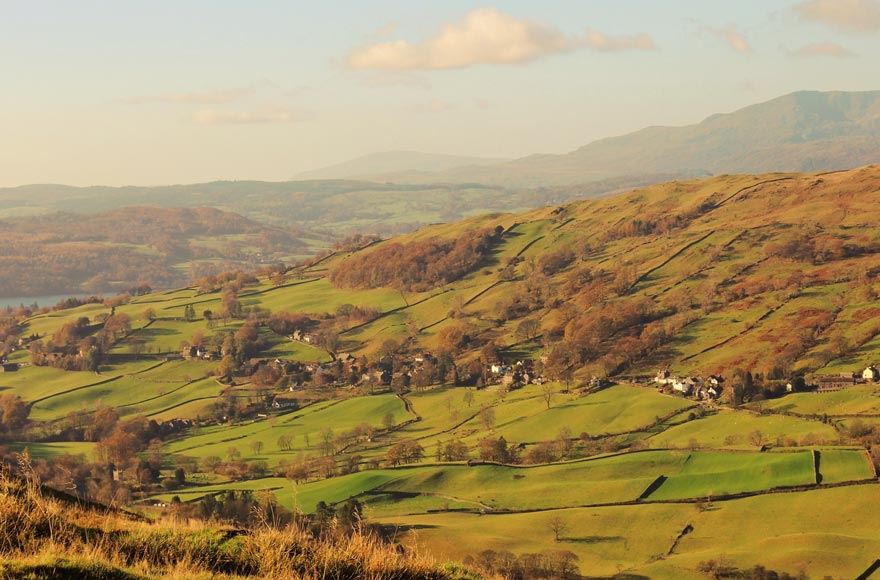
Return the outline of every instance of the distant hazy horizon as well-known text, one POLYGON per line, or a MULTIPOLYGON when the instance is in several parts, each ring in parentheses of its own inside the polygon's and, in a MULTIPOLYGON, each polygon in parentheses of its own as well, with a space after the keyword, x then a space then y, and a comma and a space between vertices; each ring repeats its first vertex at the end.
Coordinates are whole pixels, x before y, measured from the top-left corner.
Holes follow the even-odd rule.
POLYGON ((366 154, 392 150, 484 157, 515 158, 536 153, 565 153, 599 138, 619 135, 651 125, 684 125, 799 90, 876 90, 871 61, 880 48, 880 4, 874 0, 750 0, 733 4, 690 0, 662 4, 648 0, 530 3, 523 0, 480 5, 460 0, 416 6, 397 0, 343 6, 300 2, 105 2, 93 0, 73 4, 59 1, 7 3, 0 27, 0 61, 10 81, 0 96, 0 187, 49 182, 76 185, 153 185, 253 179, 278 181, 366 154))

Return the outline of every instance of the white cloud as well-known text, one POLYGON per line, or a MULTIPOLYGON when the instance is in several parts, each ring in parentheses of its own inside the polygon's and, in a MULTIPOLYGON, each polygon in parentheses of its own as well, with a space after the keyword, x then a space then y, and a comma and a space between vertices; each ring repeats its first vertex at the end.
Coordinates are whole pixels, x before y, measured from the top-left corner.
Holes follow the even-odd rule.
POLYGON ((598 51, 608 52, 634 50, 656 50, 656 46, 651 36, 646 34, 642 34, 631 36, 624 35, 618 36, 609 36, 595 30, 589 29, 584 43, 591 48, 598 51))
POLYGON ((847 32, 872 32, 880 30, 880 2, 876 0, 808 0, 795 5, 794 10, 801 18, 821 23, 835 29, 847 32))
POLYGON ((135 96, 119 99, 123 102, 134 104, 161 103, 195 105, 211 105, 232 103, 252 94, 256 91, 252 88, 232 88, 203 92, 190 92, 135 96))
POLYGON ((421 42, 414 43, 404 40, 382 42, 359 47, 348 55, 348 67, 357 70, 435 70, 463 68, 479 64, 513 64, 529 62, 549 55, 570 51, 578 47, 580 43, 578 39, 567 36, 557 28, 526 20, 519 19, 492 8, 484 8, 469 12, 461 22, 445 25, 437 35, 421 42))
POLYGON ((830 57, 843 58, 853 56, 853 53, 844 47, 834 42, 820 42, 807 45, 791 52, 793 55, 803 57, 830 57))
POLYGON ((753 51, 747 38, 733 26, 725 28, 721 29, 708 28, 709 31, 723 40, 734 50, 742 54, 749 54, 753 51))
POLYGON ((196 123, 202 125, 232 125, 255 124, 282 123, 291 122, 297 118, 292 112, 284 110, 268 111, 236 111, 208 109, 194 112, 191 119, 196 123))

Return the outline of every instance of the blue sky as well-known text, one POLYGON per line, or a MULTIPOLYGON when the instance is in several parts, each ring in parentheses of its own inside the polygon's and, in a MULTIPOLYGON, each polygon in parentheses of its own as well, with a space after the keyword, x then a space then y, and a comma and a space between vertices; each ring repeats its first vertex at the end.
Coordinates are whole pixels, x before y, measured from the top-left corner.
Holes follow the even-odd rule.
POLYGON ((880 52, 880 3, 876 0, 741 0, 737 1, 585 0, 495 3, 394 1, 303 2, 297 1, 0 1, 0 66, 4 79, 0 100, 0 185, 54 182, 77 184, 160 184, 225 179, 287 179, 299 172, 370 152, 395 149, 500 157, 569 151, 589 141, 655 124, 682 125, 797 90, 877 90, 876 57, 880 52))

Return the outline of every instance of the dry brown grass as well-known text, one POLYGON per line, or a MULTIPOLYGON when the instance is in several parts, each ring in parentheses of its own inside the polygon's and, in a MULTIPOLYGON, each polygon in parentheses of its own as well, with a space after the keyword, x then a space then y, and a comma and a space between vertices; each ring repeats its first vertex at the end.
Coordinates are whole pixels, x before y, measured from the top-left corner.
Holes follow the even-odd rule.
POLYGON ((138 519, 124 512, 80 504, 71 499, 47 493, 32 476, 19 477, 0 471, 0 578, 21 577, 48 578, 122 578, 145 577, 202 578, 254 577, 286 579, 438 579, 467 578, 471 574, 456 567, 441 567, 427 556, 399 551, 369 535, 332 533, 318 539, 300 528, 242 530, 196 522, 163 521, 156 523, 138 519))

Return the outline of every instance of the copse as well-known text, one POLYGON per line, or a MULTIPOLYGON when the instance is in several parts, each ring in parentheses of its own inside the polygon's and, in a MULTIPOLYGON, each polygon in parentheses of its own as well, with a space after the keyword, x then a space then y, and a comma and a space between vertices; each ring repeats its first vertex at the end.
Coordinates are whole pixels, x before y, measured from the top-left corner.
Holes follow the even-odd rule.
POLYGON ((358 289, 363 288, 396 287, 412 291, 425 291, 458 280, 477 269, 488 257, 494 245, 500 240, 502 232, 499 228, 472 231, 453 239, 433 238, 405 243, 387 243, 371 251, 355 255, 339 263, 330 273, 330 280, 337 287, 358 289))

